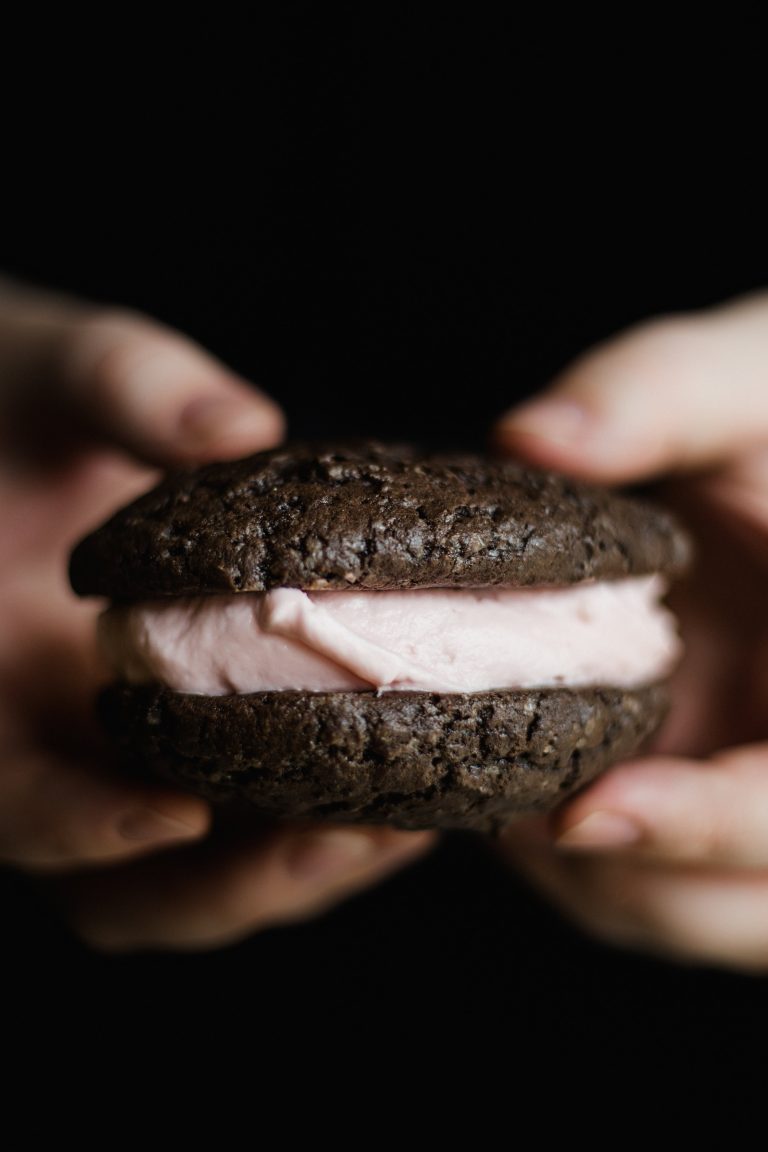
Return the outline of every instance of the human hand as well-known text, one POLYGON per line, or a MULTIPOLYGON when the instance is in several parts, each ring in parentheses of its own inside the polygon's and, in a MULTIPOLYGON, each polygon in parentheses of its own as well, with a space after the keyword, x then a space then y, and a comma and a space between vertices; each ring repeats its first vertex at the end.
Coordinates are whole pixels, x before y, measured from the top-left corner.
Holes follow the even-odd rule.
POLYGON ((148 947, 199 948, 225 943, 262 926, 312 915, 393 870, 422 851, 430 837, 387 829, 280 828, 259 839, 210 835, 211 813, 203 801, 165 787, 129 780, 116 772, 92 718, 94 692, 109 678, 95 647, 95 619, 100 607, 76 601, 66 579, 68 553, 75 541, 118 506, 150 485, 157 475, 152 467, 235 457, 274 445, 282 435, 283 419, 277 406, 182 336, 134 313, 106 310, 5 282, 0 283, 0 860, 47 878, 79 933, 96 946, 115 950, 148 947))
POLYGON ((672 712, 649 756, 617 767, 566 804, 549 820, 533 820, 509 829, 503 850, 566 914, 603 939, 680 959, 761 971, 768 969, 768 418, 768 294, 744 298, 719 309, 644 324, 584 355, 542 396, 501 418, 495 432, 499 446, 529 461, 598 482, 633 482, 666 475, 664 502, 677 505, 698 540, 694 576, 670 597, 686 642, 686 655, 672 683, 672 712))

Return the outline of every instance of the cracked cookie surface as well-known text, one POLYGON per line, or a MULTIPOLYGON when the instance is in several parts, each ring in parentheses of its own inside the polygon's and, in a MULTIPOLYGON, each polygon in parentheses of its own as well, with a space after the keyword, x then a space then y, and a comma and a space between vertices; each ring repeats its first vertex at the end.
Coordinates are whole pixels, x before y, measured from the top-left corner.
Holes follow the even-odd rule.
POLYGON ((146 768, 216 801, 247 800, 261 813, 283 819, 392 823, 404 828, 459 827, 491 832, 519 814, 548 810, 615 761, 632 755, 663 718, 668 694, 662 684, 631 691, 612 688, 482 692, 460 695, 426 693, 274 692, 224 697, 185 695, 155 686, 132 688, 117 685, 104 691, 100 703, 101 715, 128 767, 146 768))
POLYGON ((294 587, 306 589, 386 589, 412 587, 567 584, 588 579, 613 579, 659 571, 674 575, 686 567, 689 547, 674 518, 653 506, 547 473, 536 472, 504 460, 453 455, 418 456, 413 448, 369 443, 351 447, 290 446, 244 459, 170 474, 160 485, 119 512, 75 548, 69 573, 76 592, 127 600, 294 587))

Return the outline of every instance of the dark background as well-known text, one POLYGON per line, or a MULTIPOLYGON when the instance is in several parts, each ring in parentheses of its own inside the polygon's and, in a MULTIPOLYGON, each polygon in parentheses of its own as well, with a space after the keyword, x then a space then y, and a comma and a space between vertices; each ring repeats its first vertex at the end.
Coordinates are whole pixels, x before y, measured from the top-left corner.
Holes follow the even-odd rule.
MULTIPOLYGON (((243 37, 237 27, 213 27, 204 53, 137 51, 128 63, 33 62, 8 84, 0 267, 32 279, 145 310, 193 335, 280 399, 295 435, 370 434, 481 448, 493 415, 539 386, 587 345, 660 310, 700 307, 766 283, 763 68, 755 29, 696 28, 679 37, 647 13, 594 39, 586 28, 524 33, 513 23, 390 15, 364 28, 356 8, 287 7, 282 20, 243 37)), ((580 937, 498 865, 482 842, 457 835, 425 863, 314 924, 264 934, 236 948, 211 956, 106 958, 89 954, 67 936, 27 882, 4 878, 4 977, 23 1010, 27 1038, 77 1035, 106 1043, 158 1039, 147 1059, 174 1062, 185 1038, 220 1069, 232 1034, 250 1036, 261 1055, 281 1038, 294 1047, 288 1068, 316 1068, 329 1035, 365 1060, 391 1043, 421 1050, 436 1030, 454 1029, 457 1068, 479 1076, 489 1036, 545 1077, 566 1067, 571 1077, 615 1061, 672 1059, 679 1070, 743 1053, 762 1039, 768 994, 763 979, 681 968, 610 951, 580 937)))

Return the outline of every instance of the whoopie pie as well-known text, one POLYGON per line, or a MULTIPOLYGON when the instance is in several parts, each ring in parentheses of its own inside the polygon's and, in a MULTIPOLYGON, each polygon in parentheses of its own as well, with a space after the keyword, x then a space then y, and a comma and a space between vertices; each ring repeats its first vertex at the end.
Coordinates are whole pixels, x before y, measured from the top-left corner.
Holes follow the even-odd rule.
POLYGON ((100 697, 101 716, 127 768, 143 768, 218 802, 249 802, 262 814, 281 819, 391 823, 405 828, 452 827, 492 830, 524 813, 547 810, 612 764, 633 754, 657 728, 667 708, 665 682, 680 653, 674 619, 661 602, 670 580, 686 570, 688 539, 671 515, 649 504, 496 458, 423 454, 411 447, 368 443, 354 446, 292 445, 239 460, 174 472, 78 544, 70 561, 74 591, 112 600, 100 620, 100 638, 118 678, 100 697))

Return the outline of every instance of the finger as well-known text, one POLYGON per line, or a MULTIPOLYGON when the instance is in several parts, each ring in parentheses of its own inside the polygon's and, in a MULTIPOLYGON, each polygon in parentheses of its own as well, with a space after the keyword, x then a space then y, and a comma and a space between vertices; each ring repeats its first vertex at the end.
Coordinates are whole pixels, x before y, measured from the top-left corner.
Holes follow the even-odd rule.
POLYGON ((86 426, 144 459, 154 463, 187 463, 237 456, 278 444, 284 432, 284 419, 278 406, 267 396, 244 382, 192 341, 141 316, 128 313, 105 313, 74 324, 60 354, 62 375, 74 413, 86 426))
POLYGON ((768 872, 748 872, 706 871, 681 865, 660 866, 648 861, 621 859, 568 859, 554 852, 519 844, 509 837, 506 844, 507 853, 521 871, 570 920, 608 943, 683 961, 719 965, 757 973, 768 969, 768 872))
POLYGON ((604 482, 642 479, 670 469, 689 469, 712 463, 768 441, 768 390, 765 373, 768 362, 768 293, 738 300, 719 309, 644 323, 586 353, 567 369, 545 394, 503 416, 494 431, 498 445, 531 461, 604 482))
POLYGON ((342 899, 375 882, 422 854, 433 841, 431 833, 408 833, 386 828, 347 828, 288 830, 277 833, 266 842, 224 848, 211 842, 196 848, 115 870, 68 879, 61 888, 61 896, 78 933, 93 946, 106 951, 128 951, 157 948, 198 949, 223 946, 266 926, 317 915, 342 899))
POLYGON ((628 764, 609 772, 559 812, 553 820, 557 846, 568 853, 608 853, 625 852, 657 860, 714 867, 741 868, 768 868, 768 745, 757 745, 724 752, 706 762, 660 757, 628 764))
MULTIPOLYGON (((612 944, 639 947, 647 944, 647 930, 641 924, 633 907, 626 907, 632 890, 626 887, 627 861, 618 860, 618 869, 622 877, 617 880, 617 861, 611 858, 599 860, 600 870, 591 858, 569 858, 558 853, 552 846, 534 843, 511 827, 504 832, 499 843, 502 854, 522 875, 569 919, 585 930, 612 944)), ((637 872, 639 865, 630 861, 630 868, 637 872)))
POLYGON ((42 754, 31 754, 7 759, 0 767, 0 861, 35 871, 63 870, 99 863, 123 860, 177 843, 198 839, 206 833, 209 825, 209 807, 196 797, 114 778, 107 773, 42 754))

